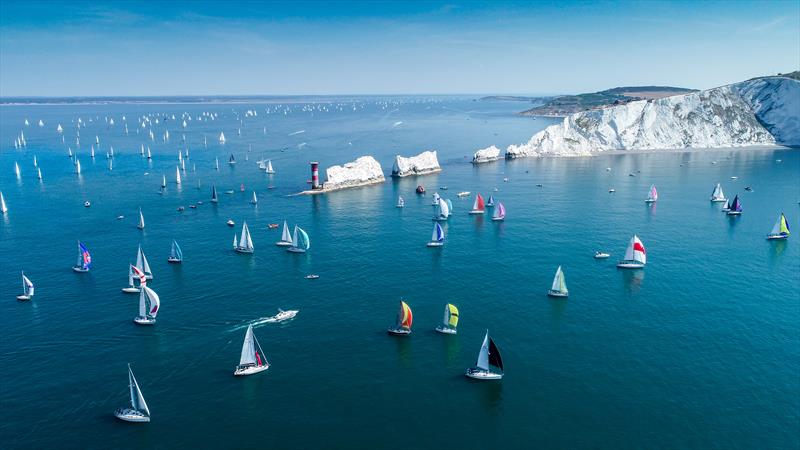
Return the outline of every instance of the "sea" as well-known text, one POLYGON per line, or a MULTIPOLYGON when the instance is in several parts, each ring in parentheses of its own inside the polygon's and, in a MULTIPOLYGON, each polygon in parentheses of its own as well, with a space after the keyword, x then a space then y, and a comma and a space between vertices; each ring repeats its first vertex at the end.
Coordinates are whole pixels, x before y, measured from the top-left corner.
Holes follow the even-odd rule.
POLYGON ((164 101, 2 105, 0 109, 0 188, 9 209, 0 219, 0 448, 33 448, 516 449, 799 448, 800 431, 800 235, 779 242, 765 239, 781 212, 800 233, 800 154, 795 148, 748 148, 603 154, 591 157, 502 160, 473 167, 471 157, 478 148, 522 143, 557 119, 518 116, 530 104, 465 97, 286 97, 235 101, 164 101), (311 161, 319 161, 323 180, 326 168, 364 155, 375 156, 387 176, 382 184, 319 195, 293 195, 309 187, 311 161), (140 244, 155 276, 148 284, 162 299, 155 326, 137 326, 138 295, 121 293, 140 244), (502 354, 505 377, 499 382, 474 381, 463 375, 475 362, 487 329, 502 354), (251 322, 271 368, 251 377, 233 377, 246 329, 251 322), (394 157, 435 149, 443 171, 433 175, 391 179, 394 157), (128 424, 113 417, 114 409, 130 405, 127 364, 131 365, 153 417, 149 424, 128 424), (454 203, 443 249, 426 248, 433 227, 431 199, 435 191, 454 203), (283 222, 306 229, 311 245, 306 254, 291 254, 276 245, 283 222), (615 268, 633 234, 643 241, 649 261, 642 271, 615 268), (508 213, 503 223, 468 214, 477 193, 503 203, 508 213), (729 198, 739 194, 744 214, 730 218, 708 199, 718 181, 729 198), (402 338, 389 335, 402 299, 413 309, 413 334, 402 338), (461 311, 457 336, 435 333, 447 302, 461 311), (254 255, 233 253, 232 240, 246 220, 253 236, 254 255), (551 299, 546 294, 560 265, 566 277, 569 299, 551 299), (92 253, 91 272, 74 273, 78 240, 92 253), (32 301, 20 302, 22 270, 36 286, 32 301), (183 249, 183 264, 167 263, 172 239, 183 249), (269 323, 278 309, 299 311, 292 321, 269 323), (179 152, 186 161, 180 186, 174 182, 179 152), (644 203, 651 184, 660 192, 656 204, 644 203), (266 175, 256 162, 269 159, 277 173, 266 175), (219 204, 209 203, 212 185, 219 191, 219 204), (594 260, 596 250, 611 253, 609 260, 594 260), (152 160, 140 155, 141 146, 151 149, 152 160), (147 226, 137 229, 140 207, 147 226), (69 149, 82 164, 79 176, 69 149), (14 148, 22 132, 27 146, 14 148), (37 180, 34 156, 43 174, 37 180))

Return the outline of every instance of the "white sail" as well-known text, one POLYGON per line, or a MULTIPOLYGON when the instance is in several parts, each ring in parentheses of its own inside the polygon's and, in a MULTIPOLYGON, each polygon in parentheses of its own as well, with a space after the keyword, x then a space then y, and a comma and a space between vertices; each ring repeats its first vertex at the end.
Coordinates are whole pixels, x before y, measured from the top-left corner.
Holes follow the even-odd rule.
POLYGON ((219 170, 219 163, 218 158, 215 158, 215 169, 218 170, 219 170))
POLYGON ((274 173, 274 170, 272 165, 271 160, 268 160, 266 170, 267 173, 274 173))
POLYGON ((164 174, 162 174, 162 181, 161 186, 162 188, 166 188, 166 178, 164 174))
POLYGON ((176 165, 176 184, 181 184, 181 179, 180 170, 176 165))
POLYGON ((139 210, 139 219, 138 228, 142 229, 145 227, 145 223, 143 215, 141 208, 139 210))
POLYGON ((559 265, 553 280, 551 290, 559 292, 567 292, 567 289, 564 275, 560 265, 559 265))
POLYGON ((445 327, 449 327, 450 315, 450 311, 449 304, 446 304, 444 309, 443 326, 445 327))
POLYGON ((149 304, 149 310, 147 311, 147 315, 155 319, 160 309, 160 299, 156 292, 147 286, 142 286, 142 291, 146 296, 148 300, 149 304))
POLYGON ((450 209, 448 204, 447 203, 444 199, 440 198, 438 202, 439 214, 442 217, 448 217, 450 213, 450 209))
POLYGON ((41 168, 37 167, 37 178, 40 180, 42 180, 42 175, 41 168))
POLYGON ((221 132, 219 137, 219 141, 222 145, 223 144, 226 142, 225 136, 223 132, 221 132))
POLYGON ((480 369, 487 371, 489 371, 489 358, 488 360, 489 352, 489 340, 488 329, 481 347, 476 366, 480 369))
POLYGON ((251 203, 253 204, 257 204, 258 202, 257 196, 255 191, 253 191, 253 194, 251 203))
POLYGON ((81 173, 81 168, 80 161, 76 159, 76 174, 80 175, 81 173))
POLYGON ((289 230, 288 225, 286 221, 284 221, 283 231, 282 234, 281 241, 289 243, 293 242, 291 234, 289 230))
POLYGON ((240 242, 240 247, 249 250, 253 250, 254 248, 253 244, 247 224, 244 222, 243 224, 240 242))
POLYGON ((624 259, 627 261, 636 261, 646 265, 646 253, 643 244, 638 236, 634 235, 631 239, 626 251, 624 259))
POLYGON ((15 162, 14 165, 15 174, 17 178, 20 178, 21 172, 20 173, 20 168, 17 162, 15 162))
POLYGON ((148 308, 147 305, 146 296, 144 288, 146 286, 142 286, 140 290, 139 309, 139 317, 143 317, 141 318, 147 317, 148 308))
POLYGON ((22 278, 24 296, 25 295, 31 298, 34 294, 34 286, 30 279, 22 273, 22 278))
POLYGON ((434 223, 431 239, 431 242, 435 242, 438 241, 438 237, 437 228, 438 223, 434 223))
POLYGON ((252 364, 256 364, 255 346, 255 342, 252 325, 249 325, 246 334, 243 344, 240 359, 240 365, 252 364))
POLYGON ((6 213, 8 210, 5 200, 3 196, 2 192, 0 192, 0 213, 6 213))
POLYGON ((238 238, 235 234, 233 240, 233 248, 236 249, 238 248, 238 238))
POLYGON ((140 245, 139 245, 137 257, 136 267, 144 273, 148 278, 152 278, 152 274, 150 270, 150 267, 145 255, 142 250, 140 245))
POLYGON ((33 165, 34 167, 38 167, 38 164, 36 155, 34 155, 33 158, 33 165))
POLYGON ((147 405, 137 382, 131 369, 129 364, 129 379, 131 398, 131 403, 132 409, 139 411, 150 417, 150 411, 147 405))

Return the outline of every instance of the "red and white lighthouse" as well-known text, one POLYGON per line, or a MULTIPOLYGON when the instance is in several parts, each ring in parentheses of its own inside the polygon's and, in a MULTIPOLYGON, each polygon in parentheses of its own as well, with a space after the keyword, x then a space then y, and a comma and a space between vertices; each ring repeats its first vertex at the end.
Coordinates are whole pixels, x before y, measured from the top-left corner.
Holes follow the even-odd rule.
POLYGON ((319 182, 319 163, 317 162, 310 162, 311 168, 312 178, 311 176, 312 184, 312 189, 320 189, 321 187, 320 183, 319 182))

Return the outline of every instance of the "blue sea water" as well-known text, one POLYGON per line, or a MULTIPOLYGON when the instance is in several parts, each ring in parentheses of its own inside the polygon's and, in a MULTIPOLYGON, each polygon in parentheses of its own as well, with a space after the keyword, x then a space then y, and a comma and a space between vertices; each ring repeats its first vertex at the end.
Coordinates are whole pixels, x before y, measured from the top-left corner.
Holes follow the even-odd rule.
POLYGON ((502 161, 474 167, 468 161, 477 148, 523 142, 553 120, 514 116, 526 104, 450 97, 287 99, 255 104, 143 104, 4 106, 0 111, 0 187, 10 210, 0 218, 0 445, 4 448, 673 448, 798 448, 800 444, 800 235, 781 243, 764 240, 782 210, 796 229, 800 220, 800 154, 794 149, 734 149, 502 161), (290 196, 307 187, 310 160, 327 167, 371 153, 389 174, 394 154, 408 155, 438 149, 442 173, 318 196, 290 196), (155 327, 135 326, 138 296, 120 293, 140 242, 156 276, 149 284, 161 297, 162 307, 155 327), (247 324, 275 314, 279 308, 300 310, 294 321, 259 325, 254 329, 272 366, 266 373, 244 378, 232 377, 247 324), (499 383, 474 382, 462 375, 474 362, 487 328, 502 351, 507 376, 499 383), (111 413, 128 402, 126 363, 131 363, 154 418, 146 425, 121 423, 111 413), (444 249, 425 248, 432 229, 430 195, 441 185, 454 204, 444 249), (312 246, 306 255, 292 255, 273 245, 281 233, 266 226, 286 220, 307 230, 312 246), (474 198, 457 199, 459 190, 493 195, 508 208, 505 223, 467 215, 474 198), (613 267, 634 232, 644 241, 650 261, 643 271, 623 271, 613 267), (729 197, 739 193, 745 214, 730 219, 707 199, 718 181, 729 197), (414 311, 414 332, 406 339, 387 336, 402 297, 414 311), (447 302, 458 305, 461 315, 458 336, 434 333, 447 302), (252 228, 255 255, 234 254, 230 243, 244 220, 252 228), (562 265, 571 294, 567 301, 545 296, 557 266, 562 265), (72 273, 78 238, 91 250, 95 265, 89 274, 72 273), (22 269, 37 286, 32 302, 16 302, 22 269), (173 184, 178 153, 190 148, 182 186, 173 184), (183 247, 185 263, 172 266, 166 262, 172 238, 183 247), (255 160, 270 157, 277 173, 271 177, 258 170, 255 160), (658 186, 660 200, 650 207, 643 202, 650 184, 658 186), (74 150, 84 169, 76 176, 66 147, 74 150), (148 113, 153 118, 154 142, 139 120, 148 113), (22 129, 28 146, 18 151, 11 144, 22 129), (208 203, 212 183, 221 192, 219 205, 208 203), (141 206, 147 224, 143 232, 134 226, 141 206), (151 162, 138 155, 141 143, 152 148, 151 162), (77 118, 83 121, 80 149, 75 146, 77 118), (184 130, 177 118, 186 111, 193 117, 184 130), (162 172, 169 179, 165 195, 158 195, 162 172), (594 260, 596 249, 611 252, 610 260, 594 260), (105 156, 110 145, 116 151, 112 171, 105 156), (34 154, 44 174, 42 183, 35 178, 34 154), (96 135, 100 141, 94 161, 88 155, 96 135), (414 195, 416 185, 425 184, 429 196, 414 195), (205 112, 217 114, 214 120, 196 120, 205 112), (21 179, 14 177, 14 161, 21 165, 21 179), (393 207, 402 193, 406 208, 393 207), (65 144, 54 129, 62 123, 65 144), (255 189, 259 205, 248 204, 255 189), (238 164, 225 164, 232 153, 238 164))

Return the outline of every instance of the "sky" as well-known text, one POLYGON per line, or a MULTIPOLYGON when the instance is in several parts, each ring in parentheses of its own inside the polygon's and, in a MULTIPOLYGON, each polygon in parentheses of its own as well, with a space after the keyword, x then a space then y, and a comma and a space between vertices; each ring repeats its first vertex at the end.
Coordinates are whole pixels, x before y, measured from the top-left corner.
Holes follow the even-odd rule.
POLYGON ((593 92, 621 85, 666 85, 704 89, 769 74, 800 69, 800 1, 616 1, 480 1, 426 2, 374 1, 370 2, 148 1, 41 1, 1 0, 0 5, 0 96, 308 95, 369 94, 553 94, 593 92))

